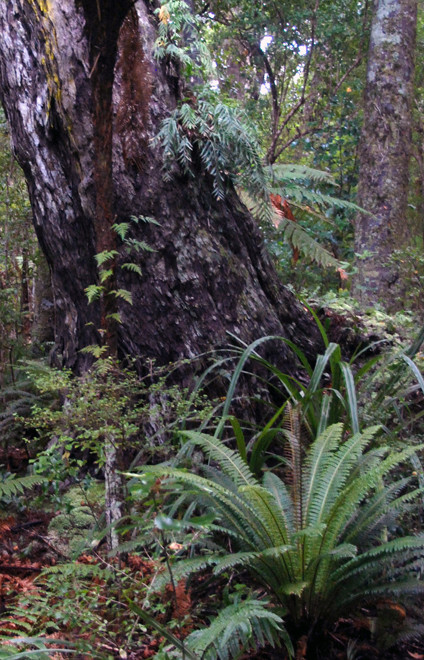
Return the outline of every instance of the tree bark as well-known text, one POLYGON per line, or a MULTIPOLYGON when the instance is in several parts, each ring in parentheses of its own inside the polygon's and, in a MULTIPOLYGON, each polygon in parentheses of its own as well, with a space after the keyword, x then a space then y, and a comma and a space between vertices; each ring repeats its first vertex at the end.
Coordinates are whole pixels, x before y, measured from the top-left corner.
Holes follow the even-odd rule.
MULTIPOLYGON (((179 86, 175 72, 152 58, 156 21, 150 3, 81 0, 4 0, 0 5, 0 94, 11 129, 15 153, 27 179, 37 235, 51 268, 56 305, 56 342, 65 364, 81 372, 89 359, 80 349, 97 341, 108 311, 98 303, 88 304, 85 289, 99 280, 94 256, 100 251, 114 249, 119 242, 110 225, 128 220, 132 216, 151 216, 160 224, 132 223, 129 238, 146 241, 155 251, 126 256, 122 245, 117 259, 116 286, 132 292, 133 306, 121 300, 117 305, 122 320, 116 329, 118 355, 137 358, 141 370, 147 357, 163 363, 196 356, 214 347, 227 345, 229 331, 247 343, 264 334, 281 334, 293 340, 312 357, 319 341, 311 318, 279 282, 254 221, 233 192, 222 202, 213 198, 211 181, 200 170, 195 180, 176 174, 172 182, 163 182, 161 157, 150 141, 178 100, 179 86), (118 267, 130 259, 142 267, 142 276, 118 267)), ((291 356, 279 347, 278 361, 290 369, 294 368, 291 356)))
POLYGON ((401 284, 395 266, 389 262, 392 252, 407 244, 407 206, 412 117, 411 108, 413 95, 414 59, 417 13, 417 0, 374 0, 374 5, 364 104, 364 118, 359 155, 360 167, 358 190, 358 204, 373 215, 359 213, 356 219, 355 232, 355 245, 357 273, 354 282, 354 292, 363 304, 371 305, 379 301, 388 309, 395 309, 400 302, 401 284))

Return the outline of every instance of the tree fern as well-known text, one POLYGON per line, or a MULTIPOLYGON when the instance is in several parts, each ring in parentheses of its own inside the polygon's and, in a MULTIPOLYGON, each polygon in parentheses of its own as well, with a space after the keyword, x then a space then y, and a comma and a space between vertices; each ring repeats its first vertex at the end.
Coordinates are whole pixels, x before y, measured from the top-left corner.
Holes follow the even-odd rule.
POLYGON ((278 226, 278 230, 282 235, 285 241, 301 252, 301 254, 312 260, 319 265, 325 268, 340 268, 342 264, 339 260, 335 258, 332 254, 301 225, 287 218, 280 213, 274 212, 275 216, 274 223, 278 226))
POLYGON ((338 187, 333 175, 327 172, 308 167, 303 165, 283 164, 274 164, 271 171, 270 182, 271 192, 277 194, 281 194, 295 205, 311 206, 310 212, 314 210, 319 216, 328 208, 338 208, 347 211, 357 212, 360 208, 355 204, 339 197, 326 194, 320 191, 319 186, 326 185, 337 189, 338 187))

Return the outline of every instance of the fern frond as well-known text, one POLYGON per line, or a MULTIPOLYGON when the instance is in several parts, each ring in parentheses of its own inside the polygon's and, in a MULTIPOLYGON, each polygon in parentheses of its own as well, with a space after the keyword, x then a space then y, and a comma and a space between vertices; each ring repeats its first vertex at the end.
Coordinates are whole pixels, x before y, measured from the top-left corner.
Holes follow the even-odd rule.
POLYGON ((346 441, 336 452, 327 454, 327 466, 320 478, 318 479, 316 488, 311 494, 310 503, 308 511, 309 516, 307 521, 311 524, 325 520, 333 504, 344 487, 352 469, 361 454, 363 449, 375 435, 380 427, 372 427, 362 433, 356 434, 346 441))
POLYGON ((62 576, 65 578, 78 579, 82 580, 94 577, 102 577, 107 580, 115 577, 114 571, 105 566, 94 563, 88 564, 81 563, 76 561, 72 561, 51 566, 45 567, 36 579, 37 581, 41 581, 45 576, 54 575, 62 576))
POLYGON ((281 513, 277 503, 271 494, 264 488, 258 485, 253 486, 244 486, 240 488, 240 492, 255 511, 262 525, 267 542, 267 547, 289 545, 290 543, 288 531, 286 527, 284 518, 281 513))
POLYGON ((141 252, 155 252, 155 249, 150 246, 149 244, 144 241, 132 238, 128 238, 125 240, 125 244, 129 250, 133 250, 138 253, 141 252))
POLYGON ((137 216, 130 216, 130 217, 133 222, 137 224, 141 221, 142 222, 149 224, 153 224, 157 226, 160 226, 160 224, 154 217, 141 215, 137 216))
MULTIPOLYGON (((359 508, 354 511, 355 515, 347 524, 345 530, 346 538, 351 538, 355 539, 355 543, 360 543, 362 536, 369 537, 370 533, 373 533, 377 525, 376 522, 381 520, 388 508, 393 509, 394 505, 393 500, 400 491, 403 490, 410 481, 410 478, 404 478, 393 483, 386 487, 381 487, 380 490, 359 508)), ((415 497, 416 490, 407 494, 408 500, 415 497)), ((401 508, 401 503, 394 510, 401 508)), ((381 523, 379 521, 378 529, 381 523)))
POLYGON ((231 605, 223 609, 211 623, 208 628, 191 633, 186 641, 190 649, 206 660, 228 660, 239 655, 241 648, 245 651, 268 643, 273 647, 280 646, 280 638, 284 639, 285 645, 291 657, 294 653, 289 637, 284 632, 282 619, 268 608, 267 602, 251 599, 231 605))
POLYGON ((269 560, 274 561, 281 558, 281 556, 294 547, 285 545, 283 546, 277 546, 266 549, 262 551, 244 552, 233 553, 225 556, 213 562, 215 566, 213 570, 214 574, 219 574, 230 568, 237 566, 247 567, 252 566, 256 566, 259 574, 261 571, 261 564, 269 560))
POLYGON ((303 501, 304 519, 307 524, 311 524, 310 510, 313 499, 318 488, 318 483, 322 477, 323 468, 326 464, 327 456, 336 450, 340 443, 343 431, 343 424, 337 424, 329 427, 318 437, 312 445, 307 455, 305 465, 306 473, 304 481, 304 490, 303 501))
POLYGON ((335 582, 347 579, 354 576, 357 580, 362 574, 368 582, 370 566, 377 570, 381 569, 382 565, 388 562, 391 563, 394 556, 397 556, 401 563, 407 563, 410 559, 410 555, 415 556, 424 557, 424 535, 419 535, 415 536, 409 536, 393 539, 369 550, 361 553, 356 557, 342 566, 334 572, 333 577, 335 582), (365 576, 364 566, 368 567, 365 576))
POLYGON ((87 298, 89 302, 90 303, 100 298, 103 292, 103 288, 104 287, 93 284, 85 288, 85 292, 87 296, 87 298))
POLYGON ((341 268, 341 262, 334 257, 331 253, 309 234, 308 230, 298 223, 286 218, 281 212, 275 211, 273 213, 274 222, 282 233, 284 240, 292 245, 296 248, 306 257, 311 259, 324 268, 341 268))
POLYGON ((132 296, 131 292, 125 289, 120 289, 109 292, 114 295, 114 296, 122 299, 126 302, 132 305, 132 296))
POLYGON ((257 483, 248 466, 240 457, 239 453, 228 448, 218 438, 205 434, 194 431, 185 431, 181 434, 192 443, 202 448, 211 459, 218 462, 223 472, 229 476, 232 481, 238 486, 245 485, 253 485, 257 483))
MULTIPOLYGON (((219 561, 220 557, 219 553, 215 553, 211 555, 204 555, 199 557, 179 559, 172 564, 172 574, 174 582, 177 582, 194 574, 197 574, 213 565, 219 561)), ((161 591, 170 581, 170 575, 165 566, 160 566, 153 579, 152 584, 156 590, 161 591)))
POLYGON ((24 492, 24 490, 29 489, 47 482, 46 478, 39 475, 29 475, 31 476, 19 477, 9 477, 5 480, 0 482, 0 497, 10 497, 24 492))
POLYGON ((284 182, 293 180, 294 181, 304 180, 319 184, 323 184, 324 183, 336 187, 338 186, 333 175, 331 173, 302 165, 288 164, 274 164, 272 167, 271 176, 274 181, 280 181, 284 182))
POLYGON ((270 219, 271 209, 266 171, 262 163, 258 144, 244 114, 240 110, 222 103, 216 95, 214 98, 209 88, 197 97, 196 107, 185 103, 163 122, 153 143, 160 145, 163 151, 165 173, 170 176, 174 162, 178 163, 182 171, 187 175, 194 176, 192 157, 195 145, 203 168, 212 176, 214 194, 219 199, 223 199, 232 185, 245 187, 255 199, 259 209, 260 216, 270 219))
POLYGON ((129 262, 127 263, 122 264, 122 268, 135 273, 139 275, 140 276, 142 276, 142 271, 139 265, 134 263, 129 262))
POLYGON ((102 284, 106 281, 111 277, 112 277, 114 271, 111 269, 103 269, 99 271, 99 277, 100 281, 102 284))
POLYGON ((266 472, 263 479, 263 485, 272 495, 285 521, 285 525, 289 539, 294 534, 296 530, 294 513, 292 499, 288 488, 280 478, 275 474, 271 472, 266 472))
POLYGON ((130 224, 127 222, 122 222, 120 223, 115 223, 112 225, 112 229, 116 232, 120 239, 124 241, 127 235, 130 228, 130 224))
MULTIPOLYGON (((246 544, 246 548, 255 549, 264 546, 260 536, 261 528, 258 524, 256 512, 248 506, 248 503, 234 492, 230 492, 225 488, 201 476, 173 468, 169 468, 161 466, 150 466, 147 472, 169 478, 188 486, 198 493, 211 504, 218 519, 222 521, 236 534, 240 542, 246 544)), ((136 474, 127 474, 127 476, 141 478, 136 474)))
MULTIPOLYGON (((410 447, 400 452, 392 452, 383 460, 376 464, 373 468, 354 478, 342 492, 334 504, 331 513, 327 519, 327 528, 324 537, 323 542, 330 547, 346 527, 352 516, 369 494, 379 487, 383 478, 395 467, 405 462, 416 450, 420 450, 420 447, 410 447)), ((355 526, 352 524, 352 528, 348 528, 344 537, 346 542, 356 543, 355 526)), ((380 515, 377 510, 376 515, 380 515)))
POLYGON ((118 254, 117 250, 111 250, 107 251, 104 251, 96 254, 95 257, 98 266, 100 266, 109 261, 115 258, 118 254))

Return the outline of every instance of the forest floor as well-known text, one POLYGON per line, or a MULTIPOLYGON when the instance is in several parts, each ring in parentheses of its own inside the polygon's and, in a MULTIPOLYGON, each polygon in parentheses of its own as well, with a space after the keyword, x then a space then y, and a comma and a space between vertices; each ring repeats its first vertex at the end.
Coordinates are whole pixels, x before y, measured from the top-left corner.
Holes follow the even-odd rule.
MULTIPOLYGON (((63 554, 49 541, 48 526, 53 515, 29 508, 2 517, 0 521, 0 626, 3 636, 8 630, 11 636, 21 635, 25 622, 25 603, 20 615, 14 618, 10 616, 11 609, 18 602, 40 589, 36 579, 43 569, 54 566, 64 560, 63 554)), ((296 660, 424 660, 424 642, 412 641, 400 643, 389 649, 383 649, 373 642, 371 631, 374 613, 364 609, 356 619, 341 618, 334 627, 307 644, 306 636, 299 639, 296 650, 296 660)), ((138 660, 154 657, 164 640, 156 631, 149 630, 126 650, 125 633, 115 629, 114 644, 105 643, 104 636, 93 637, 92 631, 67 629, 65 625, 62 630, 42 635, 52 641, 57 638, 71 643, 89 641, 96 650, 92 653, 79 652, 70 656, 79 660, 119 658, 123 660, 138 660)), ((169 589, 165 591, 164 602, 168 604, 157 618, 164 627, 173 620, 173 633, 184 638, 197 625, 206 625, 207 618, 199 622, 198 613, 202 609, 200 600, 207 604, 220 599, 225 585, 214 583, 214 594, 209 590, 207 576, 199 576, 193 590, 186 591, 185 583, 177 585, 175 602, 170 605, 172 598, 169 589), (174 627, 179 620, 182 626, 174 627)), ((130 572, 135 580, 149 582, 156 569, 153 560, 134 554, 126 556, 122 565, 130 572)), ((256 653, 252 652, 242 656, 241 660, 283 660, 288 657, 282 649, 265 648, 256 653)), ((97 557, 84 554, 76 561, 82 564, 102 561, 110 563, 105 550, 99 550, 97 557)), ((399 625, 403 622, 406 612, 400 605, 386 601, 384 605, 392 611, 395 607, 399 614, 399 625)), ((52 650, 50 657, 54 660, 71 657, 52 650)), ((93 588, 99 588, 98 578, 93 578, 93 588)), ((110 626, 115 626, 117 622, 112 621, 110 626)), ((393 627, 393 616, 390 620, 393 627)))
MULTIPOLYGON (((37 580, 43 570, 51 568, 69 559, 63 551, 62 545, 56 544, 48 529, 53 518, 58 514, 34 507, 31 500, 18 506, 12 503, 9 509, 0 513, 0 636, 22 636, 27 616, 29 621, 33 613, 25 602, 30 602, 31 596, 43 589, 43 582, 37 580), (16 615, 14 609, 19 603, 20 613, 16 615)), ((400 639, 407 626, 408 614, 402 605, 385 599, 378 604, 379 612, 363 608, 356 618, 340 618, 333 627, 309 640, 301 636, 296 648, 296 660, 424 660, 424 637, 413 637, 390 647, 390 637, 400 639), (373 630, 377 620, 382 628, 378 631, 373 630), (384 609, 390 614, 384 624, 384 609)), ((154 657, 165 642, 161 634, 147 625, 143 635, 134 635, 128 644, 128 627, 121 625, 125 618, 125 611, 112 616, 104 592, 106 584, 97 575, 86 588, 99 595, 100 604, 104 598, 104 620, 110 621, 110 630, 107 639, 86 626, 59 625, 57 629, 50 631, 48 626, 39 628, 44 639, 60 639, 74 644, 89 643, 95 651, 64 655, 52 649, 51 660, 64 660, 70 657, 80 660, 102 659, 137 660, 154 657)), ((174 596, 166 588, 161 606, 152 614, 163 627, 169 626, 175 636, 182 638, 196 628, 208 625, 208 617, 212 616, 222 601, 226 583, 208 580, 208 574, 199 574, 194 581, 193 588, 187 590, 184 580, 177 584, 174 596)), ((124 568, 135 584, 149 585, 158 566, 151 557, 144 557, 133 553, 122 558, 119 568, 124 568)), ((24 448, 11 448, 0 452, 0 461, 11 473, 25 473, 29 457, 24 448)), ((347 332, 345 318, 333 312, 331 319, 335 335, 330 338, 342 344, 347 352, 354 350, 359 336, 347 332)), ((82 554, 76 561, 81 564, 111 565, 112 561, 107 555, 106 548, 103 544, 95 552, 82 554)), ((238 660, 284 660, 288 657, 283 649, 265 649, 241 656, 238 660)), ((52 612, 57 611, 61 600, 56 596, 51 601, 52 612)), ((417 610, 424 611, 424 604, 416 603, 417 610)), ((2 644, 9 643, 3 639, 0 643, 0 658, 2 644)))

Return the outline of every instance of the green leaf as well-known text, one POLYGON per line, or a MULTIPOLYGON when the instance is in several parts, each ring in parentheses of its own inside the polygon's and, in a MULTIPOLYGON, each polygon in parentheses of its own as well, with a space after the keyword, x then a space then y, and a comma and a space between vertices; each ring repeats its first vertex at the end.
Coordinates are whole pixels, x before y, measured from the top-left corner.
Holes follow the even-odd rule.
POLYGON ((99 271, 100 281, 102 284, 108 279, 113 276, 114 272, 112 269, 108 269, 104 270, 103 269, 99 271))
POLYGON ((131 263, 126 263, 122 264, 122 268, 128 270, 137 274, 140 276, 142 276, 142 271, 139 265, 135 264, 130 262, 131 263))
POLYGON ((96 261, 98 266, 102 265, 108 261, 113 260, 118 254, 117 250, 110 250, 108 251, 104 251, 97 254, 95 256, 96 261))
POLYGON ((360 430, 358 410, 354 377, 350 366, 346 363, 340 360, 339 364, 345 381, 346 391, 346 397, 353 433, 359 433, 360 430))
POLYGON ((232 426, 236 439, 237 448, 239 452, 242 459, 247 463, 247 457, 246 446, 243 432, 240 425, 238 421, 235 417, 230 417, 230 422, 232 426))
POLYGON ((114 313, 112 313, 107 315, 106 317, 107 319, 116 321, 119 325, 120 324, 122 323, 122 319, 120 313, 118 312, 114 313))
POLYGON ((118 298, 120 298, 132 305, 132 296, 131 292, 125 289, 119 289, 111 292, 109 292, 113 295, 118 298))
POLYGON ((157 515, 154 520, 154 524, 156 528, 162 531, 177 531, 181 530, 181 521, 173 519, 168 516, 164 515, 157 515))
POLYGON ((128 233, 130 226, 130 224, 126 222, 121 222, 123 223, 116 223, 112 225, 112 228, 116 233, 122 241, 124 241, 128 233))
POLYGON ((85 292, 87 296, 89 304, 95 300, 99 299, 104 290, 102 286, 100 286, 92 284, 87 287, 86 286, 85 292))

